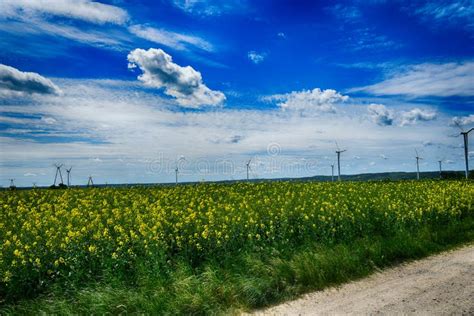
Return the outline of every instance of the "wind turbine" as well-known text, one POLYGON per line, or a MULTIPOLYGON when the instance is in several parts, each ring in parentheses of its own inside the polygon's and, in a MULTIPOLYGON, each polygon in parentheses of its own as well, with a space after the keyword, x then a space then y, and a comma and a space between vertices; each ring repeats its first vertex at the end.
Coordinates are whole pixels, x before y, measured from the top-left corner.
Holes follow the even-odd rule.
POLYGON ((417 174, 417 180, 421 179, 420 178, 419 169, 419 160, 424 158, 419 157, 418 151, 415 148, 416 155, 415 159, 416 158, 417 174))
POLYGON ((249 179, 249 172, 251 169, 250 165, 252 158, 251 159, 250 158, 246 164, 246 168, 247 182, 249 179))
POLYGON ((332 183, 334 180, 334 164, 331 164, 331 171, 332 169, 331 178, 332 183))
POLYGON ((91 174, 88 179, 87 187, 93 187, 94 185, 93 180, 91 174))
POLYGON ((56 183, 58 174, 59 174, 61 181, 60 185, 61 184, 63 184, 63 179, 61 171, 61 166, 62 168, 63 164, 54 164, 55 168, 56 166, 56 170, 54 182, 53 186, 54 185, 55 187, 56 183))
POLYGON ((341 153, 346 151, 346 149, 342 150, 339 147, 336 141, 336 145, 337 149, 336 152, 337 156, 338 172, 338 181, 342 180, 341 179, 340 174, 341 176, 340 169, 340 155, 341 153))
POLYGON ((463 136, 464 147, 465 165, 465 175, 466 181, 469 177, 469 154, 468 147, 469 133, 474 130, 474 128, 469 129, 471 130, 465 131, 458 125, 461 129, 462 130, 460 134, 461 135, 463 136))
POLYGON ((438 159, 439 167, 439 176, 441 180, 442 178, 442 165, 443 159, 439 160, 438 159))
POLYGON ((14 185, 14 179, 12 179, 14 178, 10 179, 10 188, 12 189, 17 187, 14 185))
POLYGON ((70 184, 70 173, 72 169, 72 165, 69 169, 66 169, 67 175, 67 185, 69 188, 70 184))
POLYGON ((178 177, 179 169, 179 165, 178 165, 180 161, 184 161, 185 159, 185 157, 184 156, 180 156, 179 160, 178 158, 176 162, 175 175, 175 183, 178 184, 178 177))

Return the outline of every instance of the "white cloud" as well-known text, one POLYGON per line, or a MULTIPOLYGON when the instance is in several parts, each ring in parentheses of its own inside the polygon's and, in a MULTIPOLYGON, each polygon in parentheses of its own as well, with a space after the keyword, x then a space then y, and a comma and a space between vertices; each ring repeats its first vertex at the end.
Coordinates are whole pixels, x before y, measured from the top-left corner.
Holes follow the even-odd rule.
POLYGON ((283 32, 279 32, 278 31, 277 36, 284 39, 286 38, 286 34, 283 32))
POLYGON ((347 101, 349 97, 343 95, 332 89, 323 90, 316 88, 312 90, 295 91, 285 94, 277 94, 264 97, 263 100, 268 101, 276 101, 279 107, 285 110, 309 111, 324 112, 328 112, 335 113, 335 104, 341 103, 347 101))
MULTIPOLYGON (((451 117, 439 116, 440 122, 427 122, 426 126, 410 125, 386 129, 361 118, 366 115, 366 108, 353 102, 339 108, 335 114, 309 112, 302 117, 297 111, 281 111, 277 109, 249 110, 225 108, 209 109, 205 111, 176 111, 168 106, 175 101, 157 95, 153 90, 136 81, 69 79, 51 78, 64 90, 61 98, 50 96, 29 99, 30 103, 19 105, 11 104, 1 105, 0 117, 26 117, 28 121, 17 120, 8 124, 14 129, 23 133, 4 133, 0 140, 0 184, 8 186, 8 178, 18 178, 18 185, 31 185, 31 178, 21 177, 24 173, 31 172, 38 175, 35 179, 38 185, 51 185, 54 178, 52 163, 58 162, 73 166, 73 184, 86 184, 88 176, 92 174, 96 183, 157 182, 174 181, 174 170, 177 157, 182 154, 187 156, 181 179, 185 181, 231 179, 245 178, 245 162, 251 157, 257 156, 264 164, 256 164, 254 170, 260 177, 305 176, 317 174, 331 174, 330 164, 336 159, 334 139, 340 140, 340 145, 348 149, 348 154, 342 157, 344 174, 362 172, 370 161, 381 161, 379 154, 383 152, 389 159, 372 167, 370 171, 402 170, 413 171, 412 155, 405 154, 429 138, 448 145, 457 144, 460 140, 446 136, 446 126, 451 117), (208 175, 198 171, 208 167, 213 171, 221 161, 229 162, 232 167, 229 174, 218 170, 208 175), (307 170, 293 164, 301 158, 321 162, 316 169, 307 170), (266 161, 268 144, 279 144, 279 154, 266 161), (52 127, 40 117, 51 117, 57 121, 52 127), (360 156, 361 160, 352 160, 352 156, 360 156), (103 163, 94 162, 97 156, 103 163), (56 139, 57 135, 62 137, 60 143, 56 139), (344 167, 349 160, 352 165, 344 167)), ((462 168, 462 148, 441 147, 446 152, 439 152, 435 146, 425 147, 424 158, 442 155, 455 162, 453 168, 462 168)))
POLYGON ((219 91, 214 91, 210 89, 203 83, 201 73, 195 70, 190 66, 183 67, 173 63, 172 57, 160 49, 151 48, 150 50, 136 49, 129 53, 127 58, 129 62, 129 67, 134 68, 138 66, 143 73, 137 78, 148 86, 158 88, 163 88, 165 94, 174 97, 180 106, 196 108, 201 106, 210 105, 214 106, 222 104, 226 99, 224 94, 219 91))
POLYGON ((53 118, 51 117, 41 117, 41 121, 47 124, 51 124, 49 125, 54 124, 58 122, 53 118))
POLYGON ((419 108, 415 108, 408 111, 402 112, 401 115, 401 125, 403 126, 413 124, 419 121, 428 121, 435 120, 438 114, 434 111, 421 109, 419 108))
POLYGON ((264 53, 258 53, 255 51, 249 51, 247 55, 248 59, 254 63, 254 64, 258 64, 262 62, 263 62, 266 57, 266 54, 264 53))
POLYGON ((391 77, 379 83, 364 87, 351 89, 350 91, 362 91, 378 95, 406 95, 414 97, 427 96, 449 97, 450 96, 474 96, 474 85, 471 83, 474 82, 474 62, 465 62, 461 63, 429 64, 429 63, 410 66, 404 69, 399 70, 390 76, 391 77))
POLYGON ((382 104, 370 104, 367 108, 368 113, 369 111, 369 116, 373 122, 380 126, 390 126, 396 123, 401 126, 412 125, 418 122, 423 121, 423 122, 435 120, 437 117, 437 112, 433 110, 429 109, 411 108, 413 109, 402 111, 396 111, 388 108, 382 104))
POLYGON ((394 120, 393 111, 387 109, 385 105, 379 104, 370 104, 367 108, 368 111, 370 115, 375 123, 381 126, 387 126, 392 125, 394 120))
POLYGON ((471 114, 467 116, 457 117, 453 117, 452 120, 452 125, 460 125, 462 126, 472 124, 474 123, 474 114, 471 114))
POLYGON ((416 9, 412 7, 407 10, 414 14, 420 16, 423 21, 429 23, 430 26, 440 26, 445 27, 451 25, 462 25, 468 29, 474 29, 474 2, 470 0, 443 1, 435 0, 426 2, 423 6, 416 5, 416 9))
POLYGON ((245 9, 246 5, 246 1, 241 0, 231 1, 207 0, 172 0, 172 3, 178 8, 189 14, 194 14, 200 16, 218 16, 227 13, 238 11, 245 9))
POLYGON ((354 21, 359 21, 362 15, 360 11, 357 7, 353 6, 347 6, 340 4, 335 5, 327 8, 325 9, 337 18, 342 20, 347 23, 356 22, 354 21))
POLYGON ((34 72, 23 72, 10 66, 0 64, 0 97, 4 97, 25 96, 35 94, 41 94, 46 95, 51 94, 56 95, 61 93, 61 90, 50 80, 34 72))
MULTIPOLYGON (((60 37, 73 40, 77 42, 97 47, 116 50, 124 50, 130 42, 130 35, 123 27, 129 18, 126 11, 114 6, 86 0, 73 1, 69 0, 40 0, 36 1, 24 0, 7 0, 0 3, 0 29, 4 32, 17 36, 23 41, 31 41, 30 36, 46 34, 53 38, 60 37), (100 24, 99 28, 92 24, 100 24), (79 21, 89 23, 75 23, 79 21)), ((60 54, 57 47, 53 50, 49 50, 39 43, 34 44, 52 54, 60 54)), ((22 51, 23 54, 37 54, 37 50, 29 48, 22 51)))
POLYGON ((37 174, 29 172, 23 174, 25 175, 23 176, 28 177, 36 177, 37 175, 37 174))
POLYGON ((134 34, 139 37, 143 38, 152 42, 160 44, 179 50, 186 50, 188 46, 196 47, 203 50, 208 51, 213 51, 213 45, 200 37, 182 34, 165 30, 142 25, 133 25, 128 28, 130 32, 134 34))
POLYGON ((336 40, 336 46, 341 46, 354 51, 360 51, 364 50, 372 52, 398 48, 402 46, 402 44, 396 42, 384 35, 379 34, 374 27, 367 26, 367 17, 364 17, 358 5, 354 5, 349 3, 345 4, 338 3, 324 8, 326 12, 333 16, 338 20, 333 24, 338 26, 333 29, 340 34, 336 40))
POLYGON ((62 17, 76 19, 98 24, 110 23, 117 24, 124 24, 128 19, 128 15, 126 11, 118 7, 89 0, 3 0, 0 4, 0 16, 10 18, 12 17, 17 18, 23 16, 34 16, 49 15, 62 17))

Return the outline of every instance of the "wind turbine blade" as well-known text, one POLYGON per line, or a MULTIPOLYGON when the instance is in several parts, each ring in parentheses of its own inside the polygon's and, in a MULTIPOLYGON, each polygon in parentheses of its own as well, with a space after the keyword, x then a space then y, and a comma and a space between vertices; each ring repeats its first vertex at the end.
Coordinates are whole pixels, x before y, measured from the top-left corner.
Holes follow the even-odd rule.
POLYGON ((464 130, 461 124, 459 123, 461 122, 455 121, 454 124, 461 132, 464 132, 464 130))

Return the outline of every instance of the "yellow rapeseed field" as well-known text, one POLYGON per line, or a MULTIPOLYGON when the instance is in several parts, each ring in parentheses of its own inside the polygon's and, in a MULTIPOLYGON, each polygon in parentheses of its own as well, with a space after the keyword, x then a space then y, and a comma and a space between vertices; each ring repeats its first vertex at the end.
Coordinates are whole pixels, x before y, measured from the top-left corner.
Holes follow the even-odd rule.
POLYGON ((138 260, 147 260, 159 256, 182 256, 192 260, 255 248, 294 245, 309 239, 322 242, 347 241, 370 234, 387 234, 400 228, 414 229, 426 223, 448 223, 474 212, 474 184, 460 181, 416 181, 410 182, 355 183, 276 182, 221 184, 202 184, 165 187, 105 188, 55 190, 38 189, 25 191, 0 191, 0 292, 6 293, 31 284, 48 284, 59 278, 83 276, 105 269, 120 269, 138 260))

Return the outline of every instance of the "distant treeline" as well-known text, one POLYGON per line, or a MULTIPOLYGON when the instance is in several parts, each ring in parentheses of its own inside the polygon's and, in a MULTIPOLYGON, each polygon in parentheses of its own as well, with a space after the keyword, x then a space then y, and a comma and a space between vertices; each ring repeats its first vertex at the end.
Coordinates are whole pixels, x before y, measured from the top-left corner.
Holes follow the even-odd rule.
MULTIPOLYGON (((345 181, 389 181, 412 180, 416 179, 416 172, 385 172, 381 173, 371 173, 351 175, 341 175, 341 179, 345 181)), ((248 180, 249 182, 274 181, 324 181, 322 182, 332 181, 332 176, 309 176, 311 177, 293 178, 258 179, 248 180)), ((173 186, 177 184, 173 183, 153 183, 107 184, 94 184, 94 187, 122 187, 145 186, 163 185, 164 186, 173 186)), ((464 171, 442 171, 441 176, 441 180, 460 180, 465 179, 465 175, 464 171)), ((420 172, 420 179, 440 179, 440 175, 439 171, 432 171, 428 172, 420 172)), ((212 183, 226 183, 243 182, 247 180, 225 180, 221 181, 206 181, 212 183)), ((47 188, 54 189, 64 189, 68 187, 64 183, 56 186, 42 187, 38 187, 43 189, 47 188)), ((23 189, 31 189, 34 187, 13 187, 15 188, 3 187, 0 190, 23 189)), ((178 185, 187 184, 191 184, 202 183, 199 181, 194 182, 183 182, 178 185)), ((474 179, 474 170, 470 171, 469 179, 474 179)), ((76 185, 72 187, 80 187, 85 188, 89 186, 85 185, 76 185)), ((334 176, 334 180, 337 181, 337 176, 334 176)))

